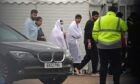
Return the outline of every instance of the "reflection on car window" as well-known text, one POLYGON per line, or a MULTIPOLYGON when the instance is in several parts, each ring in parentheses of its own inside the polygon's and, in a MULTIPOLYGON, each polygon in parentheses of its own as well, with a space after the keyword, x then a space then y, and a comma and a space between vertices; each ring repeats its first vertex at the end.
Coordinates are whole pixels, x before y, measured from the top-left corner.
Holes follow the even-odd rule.
POLYGON ((0 41, 26 41, 27 39, 19 33, 14 30, 8 26, 1 24, 0 25, 0 41))

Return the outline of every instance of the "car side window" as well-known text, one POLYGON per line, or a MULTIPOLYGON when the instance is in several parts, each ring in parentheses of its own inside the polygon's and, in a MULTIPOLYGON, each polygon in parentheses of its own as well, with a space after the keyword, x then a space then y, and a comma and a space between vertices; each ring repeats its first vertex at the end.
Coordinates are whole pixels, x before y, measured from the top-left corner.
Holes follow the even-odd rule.
POLYGON ((26 38, 15 31, 13 29, 9 28, 7 27, 9 26, 6 26, 0 25, 0 41, 21 41, 28 40, 26 38))

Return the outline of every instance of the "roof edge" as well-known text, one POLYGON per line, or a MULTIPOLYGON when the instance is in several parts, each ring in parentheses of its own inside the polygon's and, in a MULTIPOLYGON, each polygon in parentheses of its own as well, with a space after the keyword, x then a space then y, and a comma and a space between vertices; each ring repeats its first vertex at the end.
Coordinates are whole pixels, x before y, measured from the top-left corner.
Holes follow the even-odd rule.
POLYGON ((86 0, 80 0, 78 1, 64 1, 62 2, 63 1, 59 2, 45 1, 41 1, 31 2, 27 2, 21 1, 23 2, 18 2, 12 1, 14 2, 10 1, 0 1, 1 4, 7 4, 5 3, 12 4, 47 4, 45 3, 50 4, 62 4, 60 3, 64 4, 73 3, 71 4, 76 3, 80 3, 89 2, 86 0))

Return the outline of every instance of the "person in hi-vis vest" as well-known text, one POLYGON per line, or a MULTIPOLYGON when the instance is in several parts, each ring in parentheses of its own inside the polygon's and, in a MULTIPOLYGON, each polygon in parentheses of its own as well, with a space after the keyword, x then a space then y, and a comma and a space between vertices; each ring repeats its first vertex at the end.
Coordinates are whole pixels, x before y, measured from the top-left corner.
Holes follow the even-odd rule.
POLYGON ((106 81, 107 73, 108 66, 109 62, 112 68, 112 72, 114 84, 120 84, 121 65, 121 34, 127 31, 127 26, 125 22, 121 19, 117 17, 116 18, 117 7, 113 6, 112 6, 108 8, 110 9, 109 10, 106 15, 101 17, 96 21, 94 25, 93 30, 92 36, 96 42, 98 50, 99 50, 100 62, 101 66, 100 64, 100 73, 99 71, 100 77, 100 84, 106 84, 106 81))

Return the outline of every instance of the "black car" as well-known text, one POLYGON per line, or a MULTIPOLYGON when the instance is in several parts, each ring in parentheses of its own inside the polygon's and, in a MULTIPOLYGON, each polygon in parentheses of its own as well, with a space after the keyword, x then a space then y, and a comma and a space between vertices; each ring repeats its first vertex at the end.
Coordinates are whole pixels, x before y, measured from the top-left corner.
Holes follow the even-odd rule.
POLYGON ((43 83, 56 84, 60 84, 65 80, 67 76, 72 74, 73 73, 72 62, 72 58, 69 53, 65 50, 58 47, 50 43, 44 42, 42 42, 32 41, 25 37, 25 36, 9 26, 2 23, 0 23, 0 81, 6 82, 4 83, 7 84, 12 84, 13 81, 18 80, 29 78, 36 78, 40 79, 43 83))

